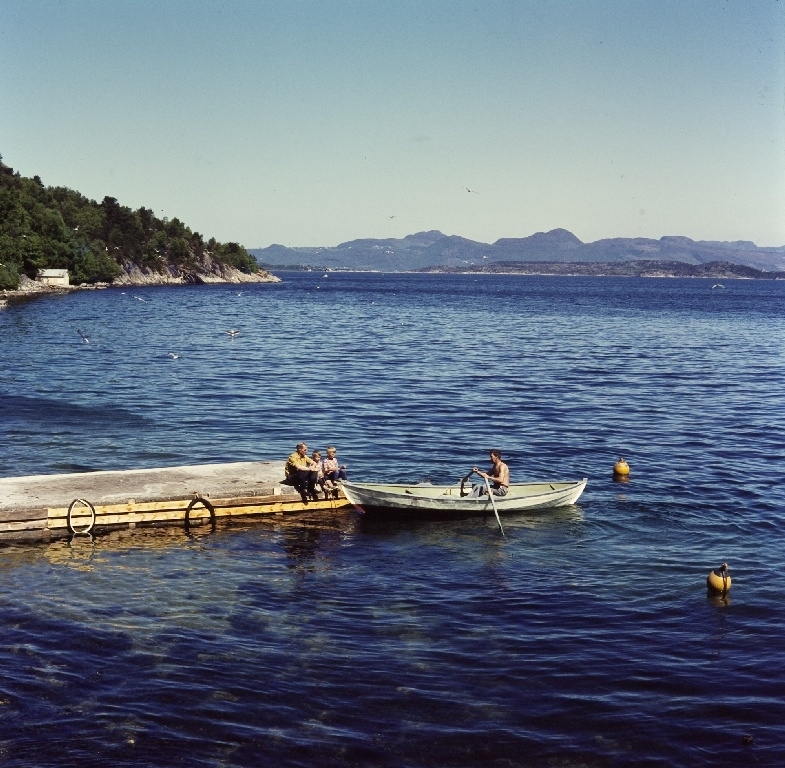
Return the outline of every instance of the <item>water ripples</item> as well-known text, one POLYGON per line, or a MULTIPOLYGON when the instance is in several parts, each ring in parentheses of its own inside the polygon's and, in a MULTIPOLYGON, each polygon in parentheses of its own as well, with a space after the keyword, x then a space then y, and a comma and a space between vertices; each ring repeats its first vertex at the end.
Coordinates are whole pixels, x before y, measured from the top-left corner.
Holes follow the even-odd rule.
POLYGON ((590 477, 579 506, 506 519, 504 541, 492 519, 410 522, 361 518, 353 512, 219 527, 215 533, 144 529, 0 550, 4 639, 0 647, 0 759, 7 765, 381 766, 504 765, 780 765, 785 759, 780 578, 785 493, 782 486, 785 290, 775 281, 735 281, 721 293, 702 280, 582 279, 301 273, 266 286, 139 289, 143 302, 115 289, 41 300, 0 312, 0 410, 6 475, 285 457, 299 438, 318 448, 335 442, 355 479, 454 481, 498 445, 518 479, 590 477), (725 559, 732 565, 731 596, 706 598, 705 575, 725 559), (613 483, 609 470, 622 453, 633 466, 629 483, 613 483))

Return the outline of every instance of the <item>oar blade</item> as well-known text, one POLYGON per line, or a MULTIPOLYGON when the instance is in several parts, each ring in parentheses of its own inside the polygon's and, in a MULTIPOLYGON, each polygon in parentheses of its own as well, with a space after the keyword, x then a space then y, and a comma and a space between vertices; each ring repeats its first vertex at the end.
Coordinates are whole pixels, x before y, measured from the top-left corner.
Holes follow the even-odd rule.
POLYGON ((484 477, 487 490, 499 527, 503 537, 506 538, 506 534, 505 534, 495 502, 493 494, 487 477, 484 477))

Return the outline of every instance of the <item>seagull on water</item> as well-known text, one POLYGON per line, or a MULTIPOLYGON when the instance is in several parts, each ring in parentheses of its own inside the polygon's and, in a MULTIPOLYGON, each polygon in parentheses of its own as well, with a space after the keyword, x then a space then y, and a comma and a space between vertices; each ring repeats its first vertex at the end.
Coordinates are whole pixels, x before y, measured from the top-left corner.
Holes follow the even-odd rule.
POLYGON ((240 333, 240 331, 239 330, 231 329, 224 332, 231 337, 234 337, 240 333))
POLYGON ((85 343, 90 343, 89 339, 82 333, 80 329, 77 329, 77 331, 85 343))

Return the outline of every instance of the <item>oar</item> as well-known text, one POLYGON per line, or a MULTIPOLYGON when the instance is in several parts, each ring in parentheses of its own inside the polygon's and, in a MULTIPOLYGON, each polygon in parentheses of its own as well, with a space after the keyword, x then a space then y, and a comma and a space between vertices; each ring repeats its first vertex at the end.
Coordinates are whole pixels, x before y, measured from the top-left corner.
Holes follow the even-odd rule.
POLYGON ((495 502, 493 494, 487 476, 484 477, 486 486, 491 502, 498 524, 502 535, 506 538, 495 502))

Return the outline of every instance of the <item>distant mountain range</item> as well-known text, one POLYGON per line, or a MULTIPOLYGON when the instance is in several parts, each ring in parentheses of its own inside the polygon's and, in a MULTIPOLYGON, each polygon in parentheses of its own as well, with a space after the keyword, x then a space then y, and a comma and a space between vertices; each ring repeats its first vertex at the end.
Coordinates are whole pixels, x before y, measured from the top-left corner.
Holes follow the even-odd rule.
POLYGON ((677 262, 694 265, 722 262, 746 266, 765 271, 785 271, 785 247, 758 247, 750 241, 723 242, 709 241, 694 241, 687 237, 669 236, 658 240, 643 238, 612 238, 585 244, 566 229, 555 229, 546 233, 540 232, 525 238, 503 238, 490 245, 457 236, 448 236, 437 230, 422 232, 399 239, 359 239, 331 247, 287 247, 275 244, 263 249, 248 249, 263 267, 293 268, 302 267, 383 271, 387 272, 414 271, 442 267, 470 269, 497 262, 538 263, 590 263, 619 264, 634 261, 677 262))

